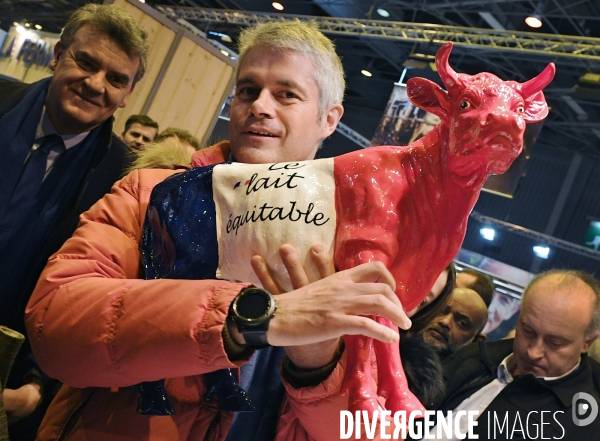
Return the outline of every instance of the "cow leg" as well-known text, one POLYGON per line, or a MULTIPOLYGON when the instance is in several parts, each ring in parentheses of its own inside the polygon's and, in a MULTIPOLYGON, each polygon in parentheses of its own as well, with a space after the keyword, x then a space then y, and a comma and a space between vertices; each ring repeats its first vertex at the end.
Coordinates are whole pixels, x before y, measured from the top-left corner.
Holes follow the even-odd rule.
POLYGON ((375 410, 381 411, 382 408, 377 399, 377 394, 373 386, 373 380, 371 374, 371 358, 373 339, 360 335, 345 335, 345 349, 347 358, 346 367, 342 388, 342 393, 349 397, 348 403, 349 410, 354 414, 355 411, 367 411, 371 416, 375 410))
MULTIPOLYGON (((425 409, 420 402, 409 389, 405 373, 401 362, 398 343, 387 344, 376 340, 374 343, 376 354, 378 378, 378 394, 386 399, 385 408, 393 413, 402 410, 410 412, 417 410, 424 412, 425 409)), ((397 327, 394 326, 390 320, 382 317, 376 317, 377 322, 397 331, 397 327)))

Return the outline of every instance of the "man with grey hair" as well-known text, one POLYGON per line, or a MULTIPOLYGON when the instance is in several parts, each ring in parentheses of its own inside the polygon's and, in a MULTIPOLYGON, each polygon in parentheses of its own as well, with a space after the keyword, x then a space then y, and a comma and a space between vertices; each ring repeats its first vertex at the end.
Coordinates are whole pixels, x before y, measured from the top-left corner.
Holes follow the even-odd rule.
MULTIPOLYGON (((367 317, 374 314, 386 317, 405 330, 410 324, 393 290, 396 282, 382 263, 374 262, 339 272, 309 284, 291 274, 292 291, 273 296, 246 283, 186 276, 145 280, 139 254, 142 230, 152 188, 169 177, 192 179, 195 169, 173 177, 181 171, 161 169, 134 170, 83 216, 81 226, 49 262, 28 305, 25 318, 40 365, 65 383, 50 407, 37 440, 92 439, 96 441, 170 439, 252 440, 330 440, 339 437, 338 417, 349 401, 331 381, 340 381, 343 334, 363 334, 385 342, 397 342, 399 334, 367 317), (207 375, 216 370, 241 367, 241 381, 257 409, 237 416, 228 438, 233 417, 208 387, 207 375), (130 386, 154 381, 162 379, 173 409, 155 409, 153 401, 147 405, 130 386), (241 323, 242 309, 248 314, 261 313, 251 330, 241 323), (280 368, 286 381, 282 385, 280 368)), ((249 163, 291 163, 313 159, 323 139, 332 134, 343 113, 344 72, 332 42, 313 26, 298 22, 266 23, 242 32, 235 96, 231 104, 230 139, 194 153, 193 168, 229 161, 249 163)), ((326 249, 316 246, 312 254, 323 277, 331 273, 326 249)), ((194 242, 198 249, 215 250, 208 237, 194 242)), ((188 227, 204 231, 201 221, 188 227)), ((158 405, 167 400, 161 394, 158 405)))
POLYGON ((478 411, 477 425, 474 431, 482 439, 559 439, 572 440, 595 439, 600 430, 598 407, 600 400, 600 365, 585 354, 600 332, 600 282, 585 272, 568 270, 553 270, 539 275, 530 282, 523 295, 521 312, 518 320, 514 339, 469 345, 443 361, 447 388, 445 401, 434 407, 438 410, 478 411))
MULTIPOLYGON (((112 116, 117 109, 126 105, 128 97, 144 74, 149 47, 146 33, 130 15, 118 7, 88 4, 71 15, 56 46, 49 67, 54 72, 52 76, 32 84, 0 81, 0 135, 2 140, 2 162, 0 167, 0 242, 0 324, 24 332, 23 316, 26 303, 47 260, 75 230, 80 215, 107 193, 129 163, 128 150, 112 132, 112 116)), ((41 401, 42 375, 32 362, 24 358, 28 348, 26 343, 14 367, 3 397, 10 422, 14 422, 30 414, 41 401)), ((29 436, 15 433, 12 425, 11 439, 27 440, 29 436)), ((25 426, 35 433, 36 425, 28 421, 25 426)))

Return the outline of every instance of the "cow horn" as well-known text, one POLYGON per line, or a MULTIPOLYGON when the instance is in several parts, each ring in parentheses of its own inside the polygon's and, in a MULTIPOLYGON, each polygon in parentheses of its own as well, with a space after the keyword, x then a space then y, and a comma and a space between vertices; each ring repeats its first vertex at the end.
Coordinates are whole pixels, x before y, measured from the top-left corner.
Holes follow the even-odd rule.
POLYGON ((551 82, 554 77, 556 69, 554 63, 549 63, 547 67, 540 74, 533 78, 521 84, 521 93, 524 99, 532 96, 538 92, 542 90, 551 82))
POLYGON ((436 66, 442 81, 448 90, 455 89, 460 82, 458 74, 450 67, 449 62, 449 57, 453 46, 453 42, 446 42, 438 51, 436 55, 436 66))

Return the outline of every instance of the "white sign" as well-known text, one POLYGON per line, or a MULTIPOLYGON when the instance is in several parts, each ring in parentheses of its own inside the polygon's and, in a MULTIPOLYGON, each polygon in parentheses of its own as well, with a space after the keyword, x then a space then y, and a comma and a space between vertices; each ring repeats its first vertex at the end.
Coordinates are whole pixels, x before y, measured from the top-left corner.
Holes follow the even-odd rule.
POLYGON ((310 281, 318 280, 320 276, 307 252, 314 243, 322 243, 332 256, 336 223, 336 218, 334 198, 335 192, 332 158, 313 161, 253 165, 232 163, 215 166, 213 172, 213 193, 215 202, 219 261, 216 277, 236 281, 248 281, 261 286, 250 265, 250 258, 255 255, 261 255, 266 261, 278 285, 286 291, 292 291, 285 268, 278 254, 278 248, 285 243, 293 245, 301 258, 310 281))

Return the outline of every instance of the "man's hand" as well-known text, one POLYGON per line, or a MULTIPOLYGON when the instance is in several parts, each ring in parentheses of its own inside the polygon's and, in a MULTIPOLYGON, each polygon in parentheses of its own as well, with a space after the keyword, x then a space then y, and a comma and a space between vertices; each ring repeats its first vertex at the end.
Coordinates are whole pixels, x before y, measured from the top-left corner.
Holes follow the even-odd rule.
POLYGON ((267 268, 261 268, 260 258, 253 258, 252 265, 266 289, 273 290, 277 297, 277 311, 270 323, 267 338, 270 344, 276 346, 285 346, 288 356, 297 367, 310 369, 323 366, 331 361, 337 348, 340 337, 346 334, 361 334, 386 342, 397 342, 399 334, 365 316, 379 315, 389 318, 394 324, 406 330, 411 324, 394 292, 395 282, 392 276, 382 263, 376 262, 361 265, 355 268, 330 275, 333 270, 330 258, 322 247, 313 247, 311 253, 323 277, 322 280, 309 284, 299 259, 293 248, 288 245, 282 247, 280 251, 295 290, 285 294, 279 294, 279 288, 269 280, 267 268))
MULTIPOLYGON (((328 340, 307 345, 291 346, 285 347, 286 353, 295 366, 301 369, 312 369, 321 367, 329 363, 335 356, 340 343, 340 338, 334 338, 328 340)), ((302 288, 310 283, 303 267, 301 259, 291 245, 284 244, 278 250, 294 289, 302 288)), ((276 296, 284 292, 276 283, 270 272, 264 259, 260 256, 254 256, 250 262, 263 287, 276 296)), ((310 250, 311 257, 319 272, 321 279, 335 273, 334 263, 322 244, 314 244, 310 250)))
POLYGON ((35 410, 42 400, 41 388, 41 384, 35 381, 24 385, 17 389, 4 389, 3 394, 4 405, 6 410, 8 423, 11 424, 29 416, 35 410))

